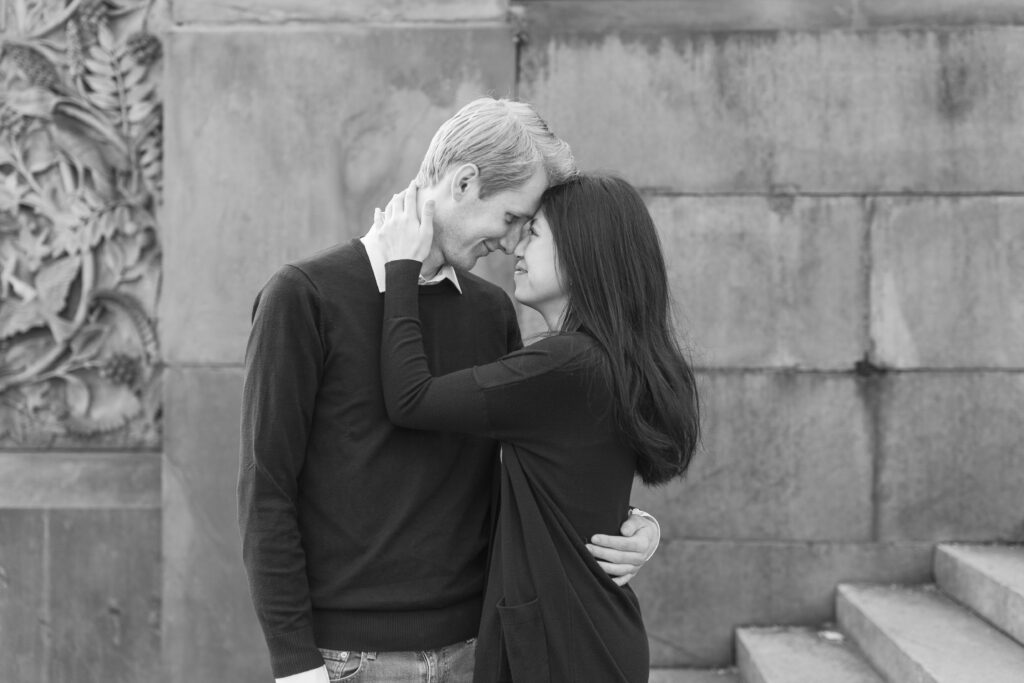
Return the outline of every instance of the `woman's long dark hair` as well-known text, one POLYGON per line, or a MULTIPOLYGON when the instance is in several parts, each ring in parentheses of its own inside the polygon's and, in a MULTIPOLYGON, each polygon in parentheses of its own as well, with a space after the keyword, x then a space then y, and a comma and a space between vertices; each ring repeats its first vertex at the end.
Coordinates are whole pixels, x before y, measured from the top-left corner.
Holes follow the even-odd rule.
POLYGON ((552 231, 562 279, 568 295, 568 306, 562 322, 562 331, 581 329, 593 336, 604 352, 615 397, 615 416, 628 444, 638 453, 637 472, 646 484, 661 484, 686 472, 700 438, 699 401, 694 375, 677 342, 672 327, 666 267, 655 225, 639 193, 627 181, 611 176, 583 175, 547 190, 540 204, 552 231))

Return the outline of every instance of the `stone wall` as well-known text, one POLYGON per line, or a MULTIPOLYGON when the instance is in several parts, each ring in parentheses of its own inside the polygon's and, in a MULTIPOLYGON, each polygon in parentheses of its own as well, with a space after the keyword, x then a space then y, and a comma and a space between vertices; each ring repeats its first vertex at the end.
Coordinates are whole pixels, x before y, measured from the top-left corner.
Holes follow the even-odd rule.
MULTIPOLYGON (((1015 0, 556 0, 506 5, 505 0, 260 1, 176 0, 165 36, 166 165, 160 334, 165 362, 162 467, 156 453, 0 453, 0 647, 0 678, 127 681, 148 680, 159 668, 163 682, 271 680, 241 567, 234 499, 242 357, 253 295, 281 263, 363 233, 371 211, 412 176, 435 128, 463 103, 482 94, 532 100, 587 169, 615 170, 642 188, 663 236, 683 335, 700 369, 706 415, 704 448, 686 480, 657 490, 636 489, 634 500, 660 517, 663 546, 635 584, 643 602, 655 667, 706 666, 732 662, 732 628, 743 623, 816 623, 830 618, 836 581, 927 581, 934 541, 1023 538, 1024 334, 1024 11, 1015 0)), ((507 285, 507 263, 482 263, 481 272, 507 285)))
POLYGON ((859 9, 849 20, 792 11, 812 3, 760 3, 785 15, 747 16, 754 3, 720 3, 736 12, 710 17, 685 3, 550 3, 526 4, 521 15, 528 39, 520 55, 520 96, 533 102, 572 145, 584 168, 615 169, 645 189, 667 251, 682 331, 701 367, 706 414, 704 448, 687 480, 656 490, 636 489, 634 499, 661 517, 666 539, 657 561, 635 581, 644 601, 655 666, 712 666, 732 661, 732 631, 737 624, 814 623, 832 619, 832 590, 838 581, 928 581, 931 546, 937 540, 1022 539, 1024 532, 1021 410, 1024 406, 1024 234, 1020 217, 1024 184, 1024 33, 1018 15, 996 5, 948 6, 948 13, 882 17, 882 3, 814 3, 817 10, 859 9))

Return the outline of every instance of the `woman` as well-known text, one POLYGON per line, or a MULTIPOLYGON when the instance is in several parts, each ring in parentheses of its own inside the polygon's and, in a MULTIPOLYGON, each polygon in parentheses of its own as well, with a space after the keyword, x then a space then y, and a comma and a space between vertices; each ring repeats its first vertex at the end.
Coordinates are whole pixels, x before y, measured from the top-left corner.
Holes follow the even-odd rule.
POLYGON ((432 207, 428 202, 422 223, 417 219, 415 199, 408 190, 391 201, 382 219, 381 234, 388 260, 381 361, 385 398, 390 419, 398 426, 484 435, 503 441, 500 505, 476 654, 475 681, 548 682, 647 681, 649 672, 647 641, 637 600, 631 589, 614 584, 584 547, 592 534, 614 532, 625 517, 634 473, 648 484, 661 484, 685 472, 699 437, 698 401, 693 374, 674 340, 670 325, 667 278, 656 230, 641 197, 627 182, 612 177, 582 176, 545 192, 540 210, 516 248, 515 298, 543 315, 551 335, 492 364, 437 377, 431 376, 419 329, 417 291, 420 262, 430 250, 432 207))

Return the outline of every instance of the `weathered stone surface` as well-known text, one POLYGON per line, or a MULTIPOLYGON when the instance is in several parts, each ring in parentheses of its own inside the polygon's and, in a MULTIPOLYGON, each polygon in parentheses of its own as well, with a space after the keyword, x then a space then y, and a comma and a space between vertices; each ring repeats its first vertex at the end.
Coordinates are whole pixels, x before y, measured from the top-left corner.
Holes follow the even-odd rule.
POLYGON ((1024 199, 1017 197, 878 199, 871 232, 871 328, 878 363, 901 368, 934 367, 1024 368, 1024 228, 1024 199))
POLYGON ((867 352, 866 207, 862 200, 850 198, 680 197, 654 196, 647 201, 659 230, 682 335, 695 349, 694 363, 706 367, 784 367, 848 369, 867 352))
POLYGON ((1024 61, 1024 29, 1012 27, 860 32, 771 32, 725 33, 684 31, 677 25, 593 32, 548 24, 532 28, 521 57, 520 96, 535 103, 555 131, 571 143, 583 168, 615 168, 639 186, 689 192, 765 192, 779 189, 809 192, 970 192, 1019 191, 1024 185, 1024 61))
POLYGON ((802 627, 747 627, 736 631, 736 649, 737 665, 746 683, 885 683, 858 652, 853 644, 843 639, 842 633, 832 630, 824 632, 814 628, 802 627))
POLYGON ((0 513, 0 654, 0 681, 47 681, 47 665, 52 653, 52 643, 47 630, 52 626, 46 615, 50 603, 47 591, 46 557, 47 511, 3 509, 0 513))
POLYGON ((1016 640, 1024 646, 1024 545, 987 545, 944 544, 937 547, 935 559, 935 576, 937 585, 946 593, 1016 640))
POLYGON ((49 680, 82 683, 133 683, 158 679, 160 642, 160 510, 112 510, 63 510, 50 512, 48 617, 52 646, 49 680))
POLYGON ((1024 540, 1024 513, 1020 507, 1024 496, 1024 469, 1021 454, 1024 432, 1021 408, 1024 404, 1024 373, 921 373, 902 373, 883 380, 878 411, 880 452, 877 499, 880 537, 887 540, 1024 540))
POLYGON ((601 0, 519 0, 513 10, 525 5, 524 19, 527 24, 565 26, 592 31, 612 31, 622 29, 663 29, 669 25, 680 31, 739 31, 855 29, 895 26, 928 26, 965 25, 981 23, 1008 25, 1024 23, 1024 7, 1015 0, 941 0, 922 3, 917 0, 686 0, 601 0))
POLYGON ((160 482, 161 456, 156 453, 144 453, 34 452, 28 453, 0 452, 0 507, 17 508, 158 508, 160 504, 160 482))
POLYGON ((249 0, 245 4, 224 0, 179 0, 173 4, 175 20, 180 23, 217 22, 246 23, 281 23, 291 21, 348 21, 371 22, 408 21, 448 21, 503 20, 508 4, 507 0, 376 0, 348 0, 342 3, 331 0, 249 0))
POLYGON ((817 624, 834 619, 834 593, 837 583, 849 581, 920 582, 930 579, 932 548, 928 543, 875 544, 809 543, 747 543, 668 540, 632 583, 640 598, 651 646, 652 666, 702 667, 731 665, 733 658, 733 630, 741 625, 817 624))
POLYGON ((1024 666, 1024 648, 970 611, 931 586, 915 587, 898 586, 844 585, 837 592, 837 612, 842 629, 851 635, 865 656, 887 681, 934 683, 1019 683, 1024 666))
POLYGON ((163 481, 164 520, 163 553, 164 558, 163 609, 163 681, 172 682, 248 680, 270 680, 270 662, 250 599, 242 561, 235 502, 239 452, 239 424, 242 375, 240 369, 185 368, 168 371, 167 429, 163 481))
POLYGON ((373 207, 382 205, 414 176, 436 128, 466 102, 485 94, 505 96, 512 92, 515 60, 511 30, 506 27, 373 28, 362 26, 336 26, 328 28, 281 27, 275 30, 177 31, 168 36, 166 90, 167 185, 161 326, 164 355, 172 362, 237 362, 242 358, 253 297, 274 271, 284 263, 361 234, 371 225, 373 207))
POLYGON ((997 25, 1019 25, 1024 23, 1024 6, 1015 0, 934 0, 924 4, 915 0, 851 0, 855 15, 859 14, 862 21, 855 20, 854 28, 862 28, 866 26, 879 26, 950 25, 983 23, 997 25))
POLYGON ((647 683, 740 683, 740 679, 735 669, 714 669, 710 670, 690 669, 652 669, 647 683))
POLYGON ((872 457, 869 416, 856 380, 849 376, 803 373, 701 373, 698 380, 703 402, 703 449, 696 455, 687 478, 652 490, 636 484, 632 502, 657 516, 665 539, 698 538, 805 540, 869 540, 872 532, 872 457))

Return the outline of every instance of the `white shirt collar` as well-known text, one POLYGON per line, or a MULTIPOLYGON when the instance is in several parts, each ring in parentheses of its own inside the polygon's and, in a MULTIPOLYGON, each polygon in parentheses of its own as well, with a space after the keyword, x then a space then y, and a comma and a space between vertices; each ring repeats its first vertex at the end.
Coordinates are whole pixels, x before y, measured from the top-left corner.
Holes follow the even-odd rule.
MULTIPOLYGON (((372 227, 369 232, 360 239, 366 250, 380 294, 386 291, 386 282, 385 261, 379 240, 378 231, 372 227)), ((449 279, 461 295, 462 290, 455 269, 449 264, 444 264, 433 277, 426 279, 420 275, 419 282, 420 286, 433 285, 449 279)))

